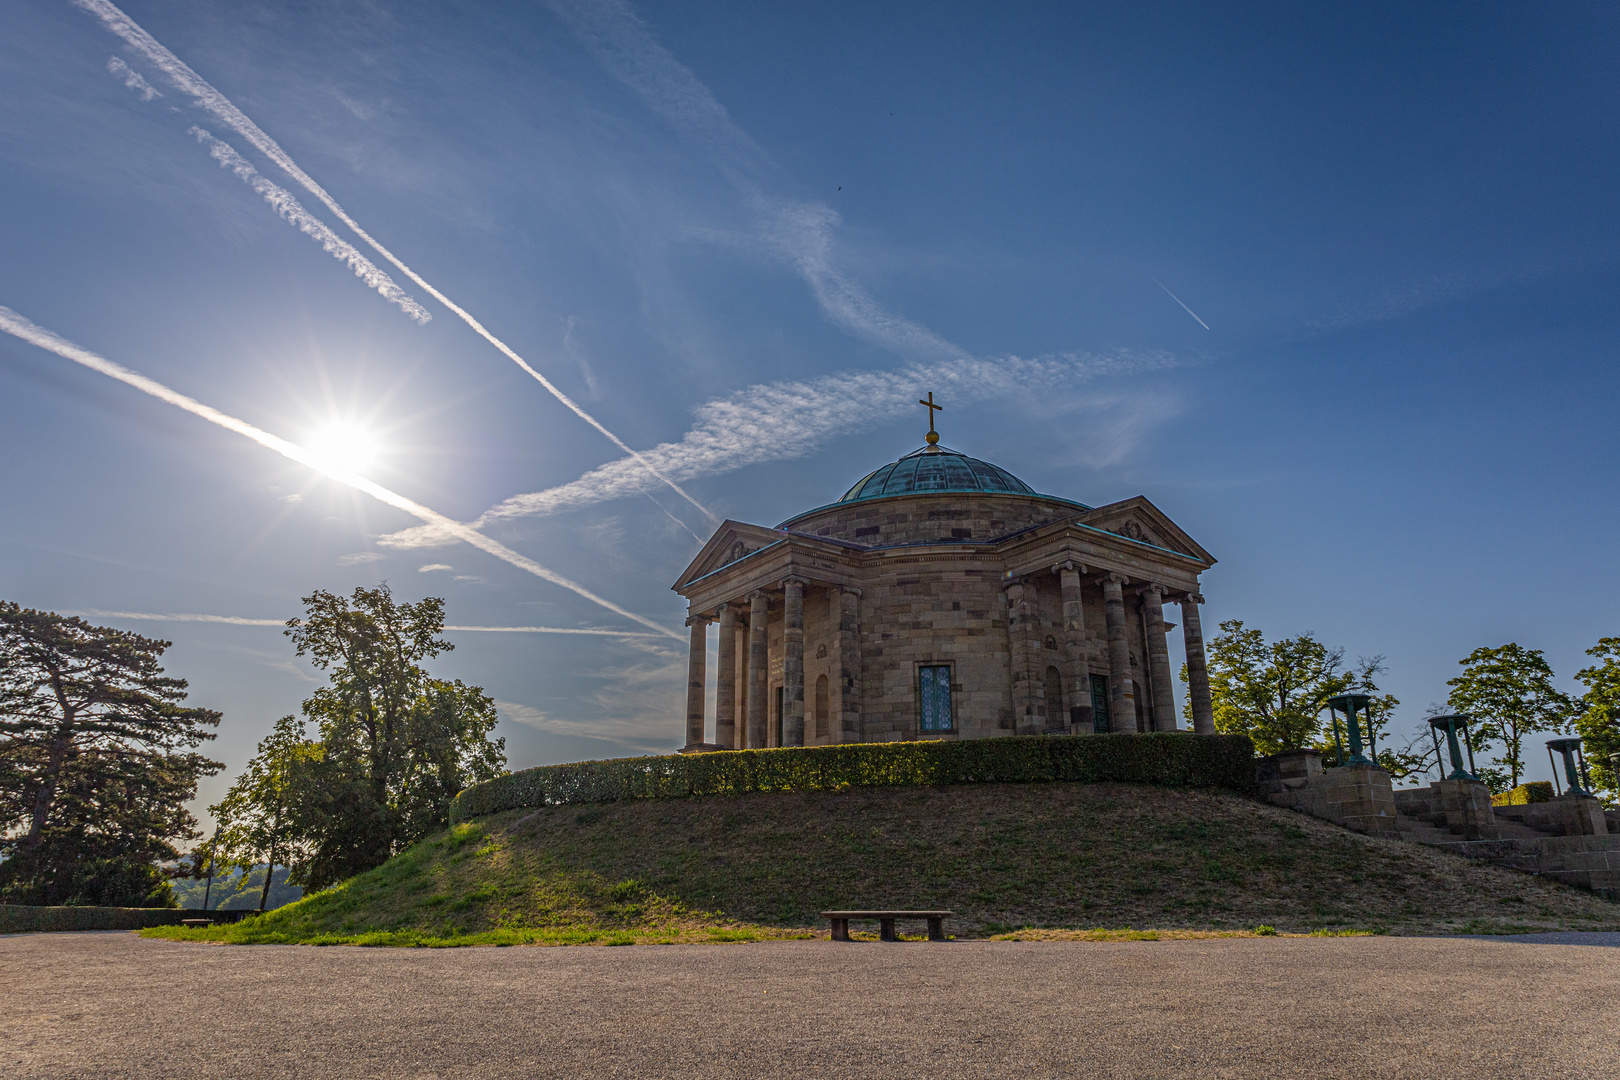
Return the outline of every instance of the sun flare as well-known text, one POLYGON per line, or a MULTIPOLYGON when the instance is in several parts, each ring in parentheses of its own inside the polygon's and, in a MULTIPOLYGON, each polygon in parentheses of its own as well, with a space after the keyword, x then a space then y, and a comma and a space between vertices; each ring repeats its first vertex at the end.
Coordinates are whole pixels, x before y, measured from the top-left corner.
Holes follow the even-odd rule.
POLYGON ((379 448, 375 436, 360 426, 347 422, 335 421, 315 430, 308 443, 308 448, 314 456, 317 467, 329 474, 362 474, 375 463, 379 448))

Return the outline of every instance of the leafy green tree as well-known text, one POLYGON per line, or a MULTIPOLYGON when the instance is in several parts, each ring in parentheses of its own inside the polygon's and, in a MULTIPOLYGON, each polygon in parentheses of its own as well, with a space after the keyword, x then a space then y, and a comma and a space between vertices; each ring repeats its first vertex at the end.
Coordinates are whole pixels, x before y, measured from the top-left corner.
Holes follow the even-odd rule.
POLYGON ((220 824, 210 850, 214 875, 238 869, 245 875, 262 861, 267 865, 258 909, 263 911, 268 900, 273 869, 278 863, 289 864, 302 854, 301 839, 292 827, 293 801, 299 785, 314 781, 310 766, 318 766, 322 749, 305 738, 305 724, 292 715, 282 717, 219 804, 209 808, 220 824))
POLYGON ((164 675, 158 661, 170 643, 0 601, 0 856, 0 896, 12 902, 45 904, 72 903, 143 906, 173 904, 172 891, 156 864, 179 857, 176 842, 196 838, 195 821, 184 805, 195 796, 198 779, 223 767, 194 751, 221 721, 218 711, 184 706, 187 682, 164 675))
POLYGON ((1208 664, 1215 725, 1219 732, 1248 734, 1262 756, 1321 742, 1324 728, 1321 716, 1328 698, 1344 691, 1356 681, 1356 674, 1343 668, 1343 649, 1329 649, 1310 634, 1266 644, 1260 630, 1246 628, 1240 619, 1220 623, 1220 633, 1208 643, 1208 664))
POLYGON ((303 703, 304 722, 284 718, 218 810, 225 833, 237 837, 233 866, 251 865, 250 860, 286 861, 295 883, 314 891, 369 869, 446 823, 449 801, 466 786, 504 773, 504 740, 489 737, 498 720, 494 703, 480 688, 433 678, 422 663, 453 647, 441 638, 444 600, 430 597, 414 604, 397 602, 385 585, 375 589, 358 588, 347 598, 319 590, 303 600, 306 616, 289 621, 287 633, 297 650, 327 672, 328 682, 303 703), (314 724, 315 736, 306 739, 305 723, 314 724))
POLYGON ((1611 795, 1611 801, 1620 794, 1620 778, 1610 760, 1610 754, 1620 753, 1620 637, 1603 637, 1586 653, 1602 662, 1578 671, 1575 677, 1588 689, 1579 702, 1580 710, 1575 720, 1576 729, 1583 739, 1583 746, 1594 787, 1611 795))
POLYGON ((1502 751, 1493 762, 1478 766, 1479 776, 1497 792, 1515 787, 1525 770, 1524 740, 1535 733, 1567 731, 1576 703, 1552 685, 1554 675, 1541 650, 1528 649, 1511 642, 1503 646, 1478 648, 1461 661, 1463 673, 1446 684, 1452 688, 1447 701, 1452 711, 1474 716, 1469 740, 1476 755, 1499 743, 1502 751))

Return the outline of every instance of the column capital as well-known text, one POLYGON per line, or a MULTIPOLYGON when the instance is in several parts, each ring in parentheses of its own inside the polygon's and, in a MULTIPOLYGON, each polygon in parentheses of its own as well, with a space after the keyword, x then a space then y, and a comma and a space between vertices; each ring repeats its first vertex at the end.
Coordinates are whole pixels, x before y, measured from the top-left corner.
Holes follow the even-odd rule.
POLYGON ((722 602, 715 607, 714 611, 716 619, 728 613, 730 606, 730 602, 722 602))
POLYGON ((862 596, 862 589, 856 586, 851 585, 834 583, 829 587, 837 591, 841 594, 846 593, 852 594, 857 597, 862 596))
POLYGON ((780 581, 780 586, 783 590, 790 586, 806 587, 809 583, 806 579, 797 575, 787 575, 780 581))
POLYGON ((1129 583, 1129 578, 1125 575, 1115 572, 1107 572, 1102 576, 1105 582, 1122 586, 1129 583))
POLYGON ((1053 573, 1060 573, 1064 571, 1070 571, 1080 574, 1084 574, 1088 572, 1086 566, 1071 559, 1054 564, 1051 569, 1053 573))
POLYGON ((1140 586, 1140 591, 1145 592, 1156 592, 1162 596, 1170 591, 1167 586, 1156 582, 1147 582, 1140 586))
POLYGON ((744 599, 751 604, 759 599, 768 599, 766 591, 762 589, 754 589, 747 593, 744 599))
POLYGON ((706 626, 713 620, 708 616, 700 614, 695 614, 688 617, 684 620, 684 625, 688 627, 700 626, 706 626))
POLYGON ((1195 592, 1189 592, 1181 594, 1177 599, 1177 602, 1183 604, 1191 603, 1196 605, 1205 603, 1205 599, 1202 594, 1195 592))

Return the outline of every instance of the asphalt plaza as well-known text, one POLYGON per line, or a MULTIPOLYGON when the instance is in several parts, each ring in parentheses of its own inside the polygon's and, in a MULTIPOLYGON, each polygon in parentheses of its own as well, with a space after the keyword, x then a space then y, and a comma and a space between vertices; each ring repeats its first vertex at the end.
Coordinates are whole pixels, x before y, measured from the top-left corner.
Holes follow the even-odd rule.
POLYGON ((1620 953, 1617 934, 1539 935, 1534 939, 1402 938, 1277 938, 1111 942, 786 942, 689 946, 433 949, 212 945, 146 940, 129 933, 25 934, 0 938, 0 1074, 13 1078, 409 1077, 1047 1077, 1620 1077, 1620 953))

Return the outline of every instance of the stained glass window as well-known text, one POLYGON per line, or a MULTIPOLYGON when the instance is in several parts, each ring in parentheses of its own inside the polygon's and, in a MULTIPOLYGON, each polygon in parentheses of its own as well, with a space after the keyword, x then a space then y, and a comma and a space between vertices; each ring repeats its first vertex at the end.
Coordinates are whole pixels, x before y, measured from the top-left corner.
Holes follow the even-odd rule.
POLYGON ((944 731, 952 729, 952 714, 950 670, 948 665, 923 666, 919 670, 919 687, 921 708, 920 727, 922 731, 944 731))

